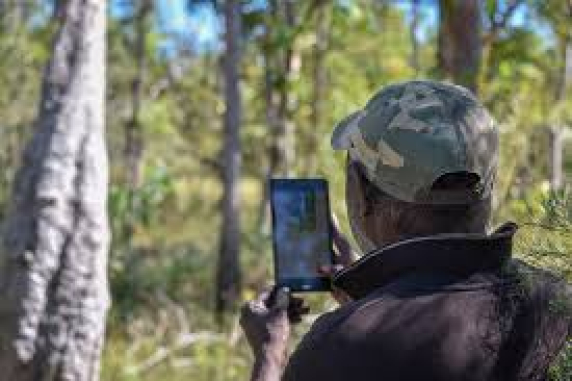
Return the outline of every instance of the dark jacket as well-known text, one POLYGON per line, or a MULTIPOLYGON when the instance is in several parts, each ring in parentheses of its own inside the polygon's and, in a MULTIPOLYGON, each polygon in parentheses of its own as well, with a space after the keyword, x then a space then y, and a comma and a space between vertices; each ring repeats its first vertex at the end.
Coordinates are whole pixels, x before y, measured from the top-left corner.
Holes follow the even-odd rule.
POLYGON ((542 380, 546 378, 547 368, 572 332, 569 286, 547 273, 527 266, 511 259, 512 239, 517 227, 513 224, 507 224, 491 235, 444 235, 414 239, 395 244, 366 256, 344 271, 333 282, 353 297, 354 301, 318 318, 291 358, 282 380, 299 381, 434 380, 504 380, 542 380))

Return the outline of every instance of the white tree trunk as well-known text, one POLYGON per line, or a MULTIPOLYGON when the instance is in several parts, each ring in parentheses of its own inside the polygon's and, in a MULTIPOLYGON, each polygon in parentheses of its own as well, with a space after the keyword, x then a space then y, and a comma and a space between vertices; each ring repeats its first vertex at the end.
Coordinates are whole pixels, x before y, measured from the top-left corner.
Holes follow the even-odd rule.
POLYGON ((99 375, 99 359, 104 337, 105 316, 110 303, 106 273, 109 236, 106 207, 108 168, 104 139, 105 41, 105 0, 68 0, 63 7, 63 23, 54 43, 52 57, 46 69, 41 102, 34 135, 24 153, 22 166, 17 175, 11 207, 2 232, 3 239, 0 254, 0 379, 13 381, 30 380, 96 380, 99 375))
POLYGON ((561 128, 552 128, 548 130, 549 136, 549 164, 550 190, 557 191, 561 189, 563 182, 562 160, 563 146, 563 132, 561 128))

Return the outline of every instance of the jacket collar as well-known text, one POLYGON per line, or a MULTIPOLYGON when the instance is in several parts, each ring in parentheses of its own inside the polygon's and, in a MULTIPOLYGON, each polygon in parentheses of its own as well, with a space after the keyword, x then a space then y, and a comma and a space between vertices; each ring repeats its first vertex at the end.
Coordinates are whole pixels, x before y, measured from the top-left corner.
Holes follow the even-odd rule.
POLYGON ((477 272, 493 271, 499 269, 510 259, 512 250, 512 240, 517 228, 516 223, 508 222, 497 229, 492 235, 476 234, 446 234, 410 239, 393 244, 365 255, 353 264, 341 271, 334 277, 333 285, 341 289, 354 299, 362 298, 374 290, 387 285, 401 277, 417 273, 431 273, 444 274, 455 277, 465 277, 477 272))

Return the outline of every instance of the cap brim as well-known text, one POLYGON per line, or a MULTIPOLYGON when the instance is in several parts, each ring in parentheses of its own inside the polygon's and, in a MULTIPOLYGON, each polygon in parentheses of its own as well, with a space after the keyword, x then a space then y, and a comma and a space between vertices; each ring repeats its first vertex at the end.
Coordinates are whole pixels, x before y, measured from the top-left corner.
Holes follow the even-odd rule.
POLYGON ((364 110, 360 110, 353 113, 349 115, 342 120, 336 124, 332 133, 331 141, 331 145, 334 150, 346 150, 350 148, 351 144, 350 137, 352 132, 358 127, 359 123, 364 114, 364 110))

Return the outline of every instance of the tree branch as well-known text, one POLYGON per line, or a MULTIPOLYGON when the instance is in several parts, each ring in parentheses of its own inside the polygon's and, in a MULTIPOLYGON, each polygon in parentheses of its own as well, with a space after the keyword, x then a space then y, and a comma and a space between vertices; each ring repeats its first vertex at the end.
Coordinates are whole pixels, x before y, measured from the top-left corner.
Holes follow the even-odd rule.
POLYGON ((489 44, 495 41, 499 34, 502 29, 506 28, 509 21, 515 12, 524 2, 524 0, 513 0, 507 8, 505 12, 501 14, 498 20, 496 10, 491 21, 491 29, 488 33, 483 36, 483 43, 489 44))

